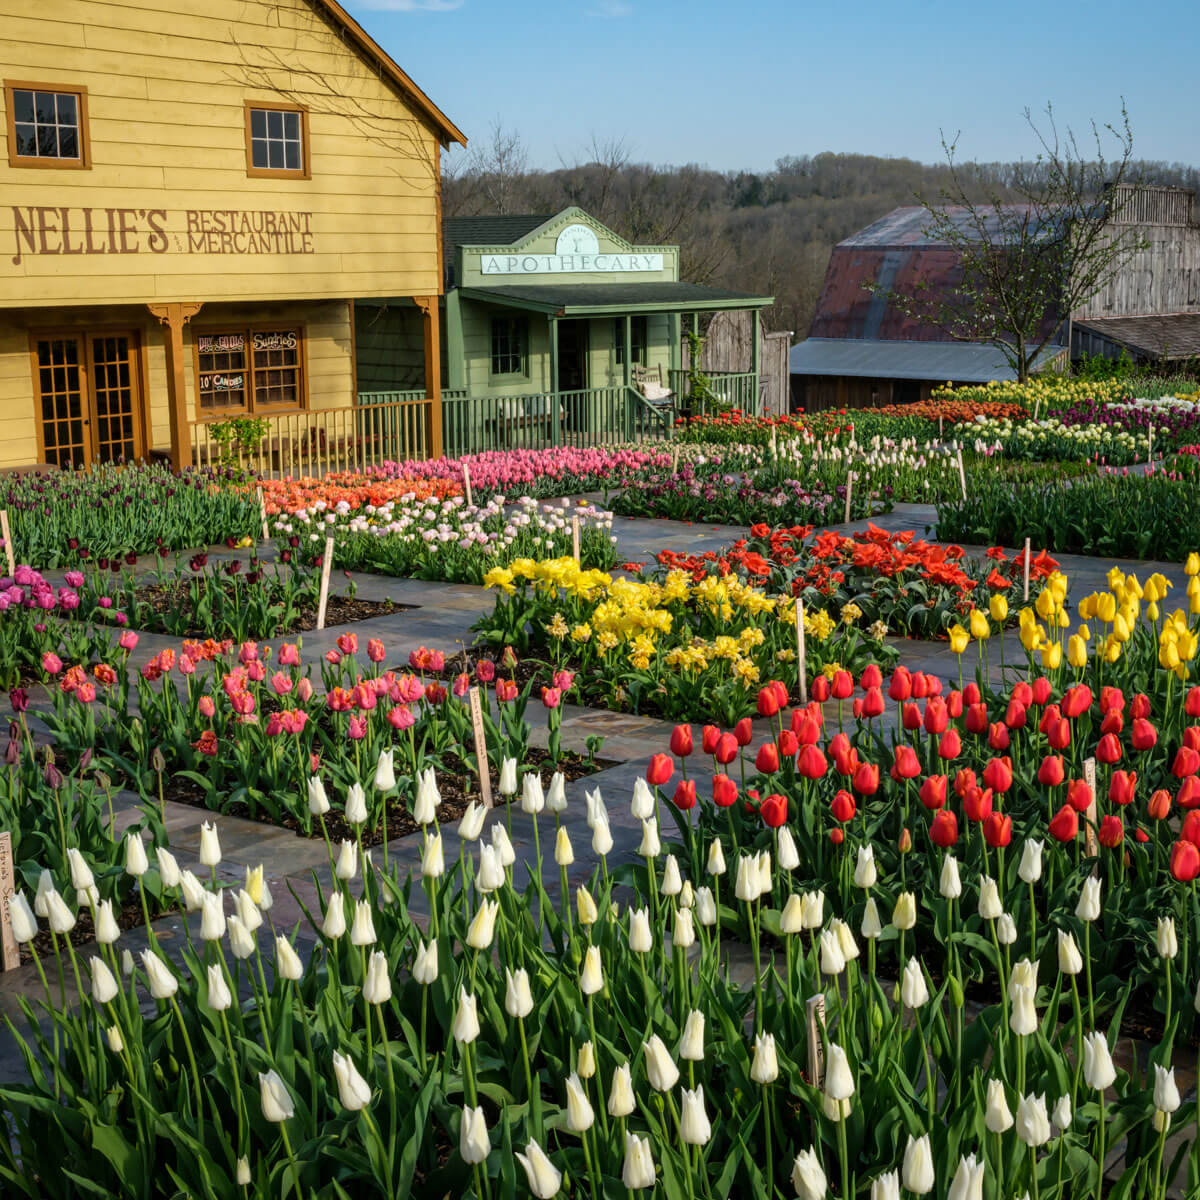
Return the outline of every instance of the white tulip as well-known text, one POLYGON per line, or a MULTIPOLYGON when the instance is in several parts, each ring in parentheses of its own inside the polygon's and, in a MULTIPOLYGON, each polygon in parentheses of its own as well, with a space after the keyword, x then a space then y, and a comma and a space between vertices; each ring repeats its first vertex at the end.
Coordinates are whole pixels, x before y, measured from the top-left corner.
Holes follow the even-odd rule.
POLYGON ((1105 1036, 1099 1032, 1093 1032, 1085 1035, 1083 1042, 1083 1077, 1089 1087, 1102 1091, 1108 1088, 1115 1082, 1116 1072, 1105 1036))
POLYGON ((630 1115, 636 1107, 632 1086, 631 1071, 628 1063, 623 1063, 614 1070, 607 1103, 608 1115, 618 1118, 630 1115))
POLYGON ((830 930, 822 931, 819 939, 820 961, 820 970, 822 974, 834 976, 840 975, 844 970, 846 964, 836 934, 830 930))
POLYGON ((160 1000, 169 999, 174 996, 178 989, 178 980, 157 955, 150 949, 141 951, 141 957, 147 978, 147 984, 152 997, 160 1000))
POLYGON ((668 854, 664 862, 662 880, 660 886, 661 894, 669 897, 678 895, 682 889, 682 879, 678 863, 674 854, 668 854))
POLYGON ((1035 1149, 1050 1140, 1051 1132, 1045 1095, 1037 1096, 1024 1096, 1019 1099, 1015 1121, 1017 1137, 1026 1145, 1035 1149))
POLYGON ((679 1080, 679 1072, 660 1036, 654 1033, 648 1041, 643 1043, 644 1063, 650 1084, 657 1091, 664 1092, 672 1090, 679 1080))
POLYGON ((799 868, 801 860, 793 837, 788 827, 784 825, 777 830, 777 837, 776 854, 779 867, 786 871, 793 871, 799 868))
POLYGON ((994 920, 1000 918, 1004 910, 996 881, 989 876, 985 875, 980 878, 978 911, 980 918, 986 920, 994 920))
POLYGON ((717 877, 725 874, 727 869, 722 847, 719 838, 714 838, 710 843, 707 856, 706 870, 709 875, 717 877))
POLYGON ((458 827, 458 833, 461 840, 469 842, 477 840, 481 834, 486 820, 487 810, 475 801, 471 801, 460 820, 458 827))
POLYGON ((892 924, 898 930, 904 931, 914 928, 916 923, 916 902, 914 894, 906 891, 899 894, 893 912, 892 924))
POLYGON ((536 1141, 530 1140, 524 1153, 517 1152, 516 1156, 524 1169, 530 1191, 539 1200, 551 1200, 560 1191, 562 1176, 536 1141))
POLYGON ((396 787, 396 780, 394 772, 394 751, 390 749, 381 750, 378 758, 373 782, 376 789, 385 793, 396 787))
POLYGON ((587 823, 589 828, 594 830, 596 825, 601 822, 607 825, 608 821, 607 812, 599 788, 590 790, 585 793, 587 823))
POLYGON ((1030 1036, 1038 1029, 1038 1021, 1035 1004, 1035 993, 1033 988, 1026 984, 1017 984, 1010 987, 1010 1029, 1019 1036, 1030 1036))
POLYGON ((622 1169, 622 1181, 627 1189, 637 1189, 654 1187, 656 1178, 656 1170, 648 1137, 642 1138, 635 1134, 626 1132, 625 1137, 625 1154, 622 1169))
POLYGON ((1001 914, 996 923, 996 934, 998 942, 1003 945, 1012 945, 1016 943, 1018 937, 1018 933, 1015 922, 1011 914, 1006 912, 1001 914))
POLYGON ((460 1154, 464 1161, 472 1165, 480 1164, 486 1160, 491 1150, 490 1141, 482 1107, 474 1107, 464 1106, 460 1134, 460 1154))
POLYGON ((639 776, 635 782, 631 804, 631 809, 633 817, 638 820, 645 821, 653 817, 655 812, 655 799, 654 794, 644 777, 639 776))
POLYGON ((691 1010, 686 1021, 679 1049, 679 1057, 686 1061, 704 1061, 704 1053, 705 1018, 700 1010, 691 1010))
POLYGON ((696 919, 701 926, 708 927, 716 925, 718 917, 715 898, 711 888, 706 886, 696 889, 695 902, 696 919))
POLYGON ((753 903, 760 896, 758 871, 754 858, 743 854, 738 861, 735 888, 735 895, 738 900, 748 903, 753 903))
POLYGON ((149 863, 144 844, 139 834, 131 831, 126 837, 125 844, 125 867, 126 873, 135 878, 141 878, 149 869, 149 863))
POLYGON ((55 890, 53 875, 48 869, 43 868, 40 873, 33 906, 35 914, 39 917, 44 918, 48 917, 48 908, 46 898, 50 892, 55 890))
POLYGON ((1101 911, 1101 879, 1096 876, 1087 876, 1084 881, 1080 897, 1075 910, 1076 918, 1086 922, 1093 922, 1099 919, 1101 911))
POLYGON ((208 1007, 214 1011, 226 1011, 232 1004, 232 996, 222 966, 218 963, 208 966, 207 971, 207 987, 208 1007))
POLYGON ((227 923, 227 930, 231 951, 238 960, 246 960, 255 952, 256 944, 254 935, 237 916, 229 916, 227 923))
POLYGON ((870 1200, 900 1200, 900 1188, 899 1177, 896 1171, 883 1174, 872 1181, 870 1196, 870 1200))
POLYGON ((1027 839, 1023 846, 1022 855, 1018 869, 1019 876, 1025 883, 1030 884, 1036 883, 1040 879, 1042 871, 1042 855, 1044 848, 1044 841, 1031 839, 1027 839))
POLYGON ((511 867, 515 862, 515 852, 504 825, 499 823, 492 826, 491 838, 493 847, 498 855, 501 867, 506 868, 511 867))
POLYGON ((334 1051, 332 1057, 333 1067, 341 1104, 347 1111, 356 1112, 365 1108, 371 1097, 371 1089, 360 1073, 351 1058, 334 1051))
POLYGON ((38 932, 37 920, 22 892, 16 891, 9 899, 9 911, 11 930, 16 941, 20 944, 24 944, 32 940, 38 932))
POLYGON ((162 883, 165 888, 175 888, 180 886, 182 877, 178 862, 172 853, 164 847, 156 847, 155 852, 158 867, 162 883))
POLYGON ((477 1002, 475 997, 466 993, 465 987, 460 985, 458 1001, 452 1024, 452 1035, 459 1044, 470 1044, 478 1037, 480 1030, 477 1012, 477 1002))
POLYGON ((636 853, 643 858, 650 859, 658 857, 661 851, 661 846, 658 832, 654 820, 642 820, 642 836, 640 844, 636 853))
POLYGON ((445 866, 442 839, 439 831, 426 836, 421 858, 421 871, 424 878, 438 878, 444 874, 445 866))
POLYGON ((602 858, 611 853, 614 844, 607 817, 596 820, 592 827, 591 847, 594 854, 602 858))
POLYGON ((924 974, 919 963, 916 958, 912 956, 908 961, 903 971, 901 985, 901 997, 903 1005, 908 1008, 914 1010, 918 1009, 928 1002, 930 997, 924 974))
POLYGON ((1073 936, 1070 931, 1066 931, 1059 929, 1057 933, 1058 966, 1061 973, 1070 976, 1078 974, 1083 970, 1083 960, 1073 936))
POLYGON ((1063 1094, 1057 1102, 1053 1110, 1052 1117, 1053 1123, 1061 1133, 1070 1127, 1072 1117, 1070 1095, 1063 1094))
POLYGON ((567 1103, 567 1128, 573 1133, 585 1133, 594 1123, 594 1112, 578 1074, 572 1073, 566 1081, 567 1103))
POLYGON ((860 930, 861 935, 868 940, 879 938, 884 930, 874 897, 868 897, 865 908, 860 930))
POLYGON ((200 835, 199 861, 204 866, 211 869, 215 868, 221 862, 221 853, 216 823, 203 822, 201 826, 200 835))
POLYGON ((944 899, 951 900, 957 899, 961 896, 962 888, 960 875, 956 858, 952 855, 947 854, 944 858, 940 874, 939 885, 940 894, 944 899))
POLYGON ((1002 1081, 995 1079, 988 1080, 985 1114, 985 1124, 988 1130, 994 1133, 1002 1133, 1011 1128, 1014 1122, 1002 1081))
POLYGON ((73 929, 76 923, 76 916, 69 908, 60 894, 57 890, 51 889, 45 896, 48 923, 52 931, 57 934, 67 934, 73 929))
POLYGON ((309 811, 312 816, 322 816, 330 810, 330 803, 323 782, 320 777, 314 775, 309 778, 307 784, 308 803, 309 811))
POLYGON ((101 1005, 109 1002, 118 994, 119 986, 109 967, 99 957, 93 956, 89 962, 91 995, 94 1002, 101 1005))
POLYGON ((592 925, 598 920, 599 912, 595 902, 586 886, 581 886, 576 891, 576 902, 577 916, 580 924, 585 927, 592 925))
POLYGON ((368 900, 362 899, 356 903, 350 938, 353 945, 362 947, 374 945, 377 939, 373 919, 372 907, 368 900))
POLYGON ((961 1157, 947 1196, 947 1200, 983 1200, 983 1187, 985 1172, 985 1162, 978 1160, 974 1154, 961 1157))
POLYGON ((192 871, 186 869, 181 872, 180 887, 186 911, 190 913, 199 910, 203 904, 206 891, 192 871))
POLYGON ((750 1074, 752 1081, 765 1086, 778 1078, 779 1070, 774 1036, 769 1033, 763 1033, 756 1036, 750 1074))
POLYGON ((825 1096, 832 1101, 845 1101, 855 1094, 855 1086, 853 1076, 845 1053, 841 1046, 831 1042, 828 1047, 825 1084, 825 1096))
POLYGON ((914 1139, 909 1135, 902 1166, 902 1180, 904 1188, 918 1196, 926 1194, 934 1188, 935 1176, 929 1134, 914 1139))
POLYGON ((340 844, 335 869, 336 878, 341 881, 346 882, 354 879, 357 872, 357 846, 355 842, 348 839, 343 839, 340 844))
POLYGON ((466 945, 477 951, 488 948, 492 944, 499 907, 497 901, 484 899, 480 904, 468 928, 466 939, 466 945))
POLYGON ((367 969, 362 989, 362 995, 368 1004, 381 1005, 388 1002, 393 997, 386 956, 381 951, 373 951, 368 960, 367 969))
POLYGON ((867 889, 875 885, 877 878, 877 870, 874 853, 873 846, 867 845, 858 849, 853 881, 856 886, 863 889, 867 889))
POLYGON ((828 1183, 818 1155, 813 1148, 799 1152, 794 1162, 791 1174, 791 1182, 799 1200, 826 1200, 828 1193, 828 1183))
POLYGON ((705 1111, 702 1085, 697 1085, 693 1090, 683 1089, 680 1123, 681 1127, 681 1139, 685 1144, 699 1146, 707 1144, 712 1135, 711 1123, 705 1111))
POLYGON ((603 989, 604 983, 600 951, 599 946, 589 945, 585 953, 580 976, 580 988, 582 993, 589 996, 597 993, 603 989))
POLYGON ((1172 960, 1178 955, 1178 945, 1173 917, 1160 918, 1157 922, 1156 935, 1156 949, 1159 956, 1166 960, 1172 960))
POLYGON ((115 917, 112 900, 103 900, 96 906, 95 919, 95 931, 96 941, 102 945, 109 945, 115 943, 120 938, 120 930, 115 917))
POLYGON ((434 939, 430 942, 420 945, 417 951, 412 969, 413 978, 422 986, 428 986, 437 980, 439 971, 438 946, 434 939))
POLYGON ((116 1054, 122 1053, 125 1045, 119 1026, 114 1024, 105 1030, 106 1041, 111 1051, 116 1054))
POLYGON ((322 927, 322 932, 325 937, 331 940, 336 940, 346 933, 346 924, 344 911, 343 894, 339 891, 335 891, 330 896, 325 911, 322 927))
POLYGON ((525 968, 519 968, 514 972, 505 967, 506 986, 505 993, 505 1009, 508 1015, 515 1019, 522 1019, 528 1016, 533 1007, 529 977, 525 968))
POLYGON ((758 876, 758 890, 760 895, 768 895, 772 889, 772 872, 770 851, 764 850, 755 855, 754 861, 758 876))
POLYGON ((1154 1074, 1153 1103, 1156 1110, 1169 1114, 1175 1112, 1180 1106, 1181 1100, 1175 1079, 1174 1066, 1167 1070, 1158 1064, 1154 1064, 1154 1074))
POLYGON ((67 851, 70 877, 72 886, 77 892, 87 892, 96 886, 93 873, 78 848, 71 847, 67 851))
POLYGON ((565 792, 565 779, 561 771, 555 771, 551 777, 550 784, 545 797, 545 804, 546 810, 552 813, 563 813, 567 807, 565 792))
POLYGON ((555 863, 560 867, 566 867, 572 865, 575 860, 573 850, 566 826, 559 826, 556 837, 554 855, 555 863))
MULTIPOLYGON (((365 791, 358 781, 352 783, 348 790, 345 808, 345 820, 352 825, 364 825, 368 819, 368 812, 365 791)), ((343 842, 343 846, 347 843, 343 842)))
POLYGON ((294 1114, 294 1105, 291 1095, 277 1072, 272 1070, 259 1074, 261 1110, 265 1119, 273 1123, 281 1123, 292 1118, 294 1114))
POLYGON ((540 777, 538 773, 526 773, 522 781, 521 810, 528 815, 535 815, 543 811, 545 807, 545 797, 540 777))
POLYGON ((218 941, 226 934, 226 920, 223 908, 223 893, 205 892, 201 912, 200 938, 205 941, 218 941))
POLYGON ((286 938, 276 937, 276 958, 275 965, 276 973, 280 978, 291 981, 298 981, 303 975, 303 965, 293 946, 286 938))
POLYGON ((517 790, 517 763, 515 758, 507 757, 502 760, 499 775, 498 791, 503 796, 513 796, 517 790))

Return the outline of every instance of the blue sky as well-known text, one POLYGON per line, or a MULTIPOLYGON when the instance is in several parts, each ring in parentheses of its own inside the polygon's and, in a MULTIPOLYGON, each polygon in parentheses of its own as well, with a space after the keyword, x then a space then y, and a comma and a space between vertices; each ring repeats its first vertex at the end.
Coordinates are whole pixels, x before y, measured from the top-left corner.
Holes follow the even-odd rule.
POLYGON ((832 150, 940 160, 939 129, 959 133, 962 157, 986 160, 1030 157, 1035 149, 1021 112, 1053 102, 1060 123, 1084 134, 1092 117, 1115 121, 1125 95, 1139 157, 1200 164, 1200 127, 1190 95, 1200 47, 1200 21, 1195 0, 1144 0, 1134 10, 1107 0, 1070 0, 1053 6, 1011 0, 1005 7, 940 0, 840 3, 781 0, 654 2, 646 0, 350 0, 349 6, 366 28, 468 136, 483 141, 496 119, 521 134, 533 165, 548 167, 585 160, 591 143, 623 138, 635 161, 703 164, 716 169, 766 169, 779 157, 832 150))

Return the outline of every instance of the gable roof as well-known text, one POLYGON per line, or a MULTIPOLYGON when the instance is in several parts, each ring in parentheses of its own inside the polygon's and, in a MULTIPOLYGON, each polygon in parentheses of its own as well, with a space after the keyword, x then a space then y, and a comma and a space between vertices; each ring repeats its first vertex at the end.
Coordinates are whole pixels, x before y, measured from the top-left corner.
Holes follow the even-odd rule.
POLYGON ((468 139, 398 65, 336 0, 308 0, 312 7, 343 32, 349 42, 378 67, 382 76, 415 105, 437 132, 443 145, 455 142, 465 146, 468 139))
POLYGON ((444 235, 447 251, 463 245, 489 247, 515 244, 540 226, 552 220, 554 215, 507 214, 503 215, 485 215, 448 218, 443 222, 444 235))
MULTIPOLYGON (((915 379, 933 382, 982 383, 994 380, 1014 380, 1017 374, 999 348, 978 343, 901 341, 811 337, 792 347, 789 353, 789 371, 795 375, 843 376, 888 379, 915 379)), ((1034 368, 1046 366, 1065 352, 1065 347, 1048 343, 1039 355, 1034 368)))

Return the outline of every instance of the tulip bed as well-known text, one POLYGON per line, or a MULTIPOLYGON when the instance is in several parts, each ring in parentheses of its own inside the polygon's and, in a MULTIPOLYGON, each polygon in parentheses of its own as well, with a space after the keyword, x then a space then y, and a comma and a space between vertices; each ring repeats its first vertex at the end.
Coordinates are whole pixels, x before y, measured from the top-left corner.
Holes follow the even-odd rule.
MULTIPOLYGON (((615 708, 677 717, 702 709, 731 722, 752 709, 755 685, 764 678, 782 677, 793 692, 798 692, 796 612, 792 597, 770 594, 737 578, 712 575, 696 580, 681 568, 665 570, 659 579, 616 577, 596 570, 580 570, 574 559, 515 560, 509 568, 492 570, 484 582, 498 590, 495 609, 474 626, 480 642, 494 647, 511 646, 544 654, 556 670, 568 666, 575 674, 582 698, 615 708)), ((843 607, 837 619, 822 607, 805 612, 809 674, 894 656, 882 643, 883 629, 857 629, 855 609, 843 607)))
POLYGON ((545 506, 526 496, 509 505, 503 496, 496 496, 481 507, 468 506, 462 498, 418 500, 408 495, 378 506, 369 505, 353 511, 344 502, 328 508, 324 501, 275 518, 273 528, 284 553, 295 552, 301 561, 311 561, 324 552, 327 537, 334 537, 334 562, 340 567, 415 578, 480 584, 489 569, 523 556, 573 552, 573 519, 579 520, 581 561, 589 567, 608 568, 617 561, 611 529, 612 514, 588 505, 571 507, 567 501, 545 506))
POLYGON ((2 507, 7 508, 16 558, 42 569, 73 566, 101 557, 118 558, 130 553, 142 555, 195 548, 254 536, 262 527, 257 500, 244 491, 242 474, 230 471, 189 471, 176 475, 164 466, 135 465, 100 465, 84 471, 63 471, 4 477, 2 507))

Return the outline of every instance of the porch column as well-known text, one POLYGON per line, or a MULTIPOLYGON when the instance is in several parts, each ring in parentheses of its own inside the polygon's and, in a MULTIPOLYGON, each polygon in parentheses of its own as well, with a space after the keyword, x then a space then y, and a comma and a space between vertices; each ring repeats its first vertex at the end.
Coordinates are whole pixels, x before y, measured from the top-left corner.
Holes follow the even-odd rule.
POLYGON ((550 427, 554 434, 553 444, 558 445, 561 440, 558 435, 561 421, 559 412, 558 387, 558 317, 549 316, 549 384, 547 391, 548 416, 550 421, 550 427))
POLYGON ((440 458, 444 452, 442 391, 441 383, 439 295, 412 297, 423 315, 424 345, 425 393, 430 410, 429 435, 430 439, 429 452, 431 458, 440 458))
POLYGON ((167 327, 165 340, 171 444, 171 461, 173 470, 180 471, 192 465, 187 404, 185 365, 182 334, 184 325, 202 309, 202 303, 173 302, 165 304, 147 304, 148 311, 167 327))
POLYGON ((760 362, 761 309, 755 308, 752 312, 751 347, 750 367, 752 375, 753 397, 752 401, 755 407, 755 415, 760 415, 761 401, 760 382, 759 378, 760 362))
POLYGON ((631 386, 632 380, 631 344, 631 324, 632 320, 631 315, 627 313, 624 318, 623 325, 624 351, 624 383, 627 388, 631 386))

